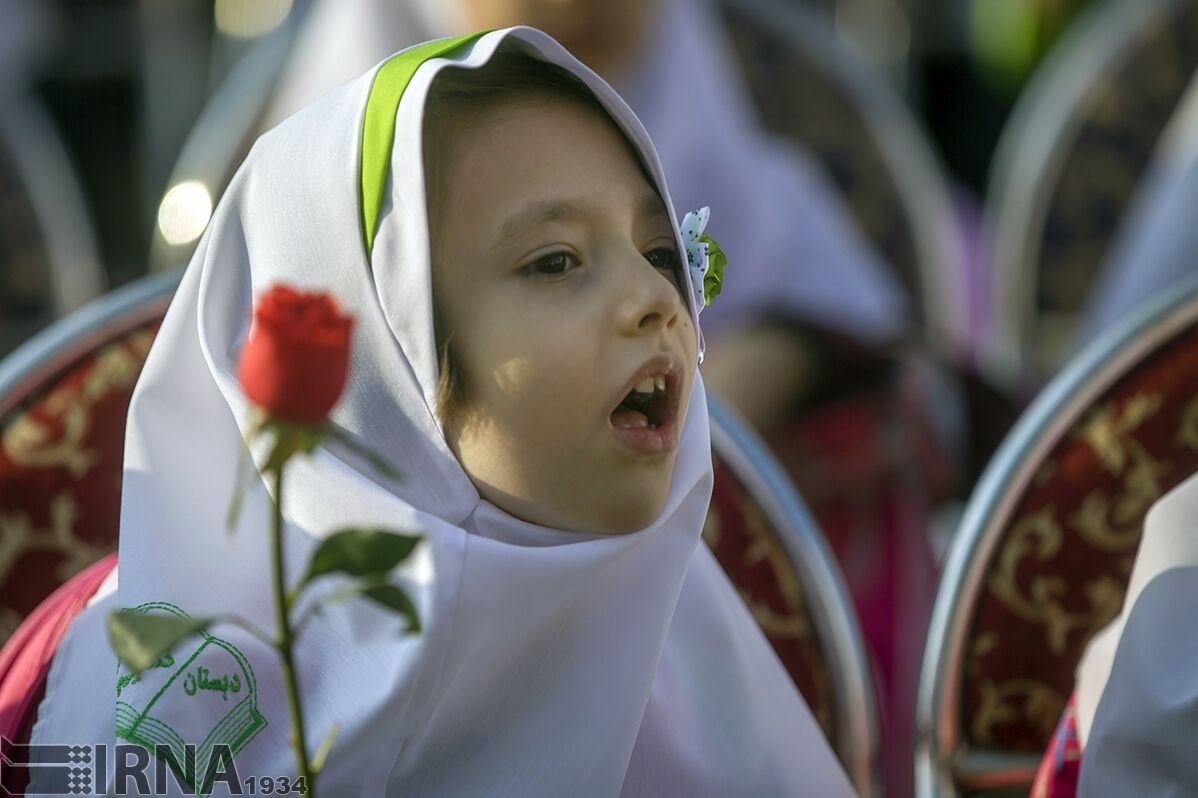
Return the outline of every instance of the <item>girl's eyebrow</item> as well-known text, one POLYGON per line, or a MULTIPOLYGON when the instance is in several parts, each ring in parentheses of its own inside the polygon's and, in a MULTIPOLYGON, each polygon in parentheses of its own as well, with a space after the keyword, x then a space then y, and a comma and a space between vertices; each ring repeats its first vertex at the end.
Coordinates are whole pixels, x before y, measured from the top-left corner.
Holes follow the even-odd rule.
MULTIPOLYGON (((595 212, 596 204, 588 200, 546 200, 533 202, 511 216, 501 226, 498 239, 495 246, 499 246, 530 228, 551 222, 581 218, 595 212)), ((656 193, 650 192, 642 196, 635 204, 637 217, 669 222, 669 214, 664 203, 656 193)))
POLYGON ((593 203, 583 200, 545 200, 531 203, 508 218, 501 227, 497 244, 501 244, 517 236, 529 228, 552 222, 579 218, 585 216, 594 207, 593 203))
POLYGON ((636 207, 638 216, 653 221, 663 221, 668 225, 670 221, 669 213, 663 201, 657 193, 652 192, 642 196, 638 202, 636 207))

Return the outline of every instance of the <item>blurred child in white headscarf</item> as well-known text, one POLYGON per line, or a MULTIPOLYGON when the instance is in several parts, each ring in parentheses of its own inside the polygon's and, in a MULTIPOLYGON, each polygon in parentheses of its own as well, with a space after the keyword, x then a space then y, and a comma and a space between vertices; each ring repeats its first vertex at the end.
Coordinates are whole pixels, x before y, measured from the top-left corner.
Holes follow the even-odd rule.
POLYGON ((1198 506, 1198 478, 1195 474, 1156 502, 1145 517, 1143 533, 1120 616, 1090 640, 1077 668, 1075 691, 1038 771, 1033 793, 1036 798, 1122 798, 1126 796, 1180 796, 1198 793, 1198 685, 1194 664, 1198 657, 1198 635, 1192 634, 1192 617, 1198 602, 1198 538, 1194 535, 1198 506))

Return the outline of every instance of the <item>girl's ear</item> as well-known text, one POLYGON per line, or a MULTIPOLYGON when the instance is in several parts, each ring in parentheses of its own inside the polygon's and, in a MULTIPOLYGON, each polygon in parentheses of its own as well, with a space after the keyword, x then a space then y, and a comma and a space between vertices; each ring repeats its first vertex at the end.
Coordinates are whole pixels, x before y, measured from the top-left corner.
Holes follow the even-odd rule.
POLYGON ((451 343, 453 335, 451 331, 446 329, 444 315, 441 311, 434 280, 433 309, 435 344, 438 357, 438 373, 435 411, 447 437, 466 401, 466 393, 464 377, 452 350, 451 343))

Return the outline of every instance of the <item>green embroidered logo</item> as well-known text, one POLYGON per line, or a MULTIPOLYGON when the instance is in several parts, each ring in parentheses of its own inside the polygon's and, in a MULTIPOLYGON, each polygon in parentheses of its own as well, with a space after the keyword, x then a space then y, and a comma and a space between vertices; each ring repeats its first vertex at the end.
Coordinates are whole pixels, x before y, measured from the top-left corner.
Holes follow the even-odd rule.
MULTIPOLYGON (((230 642, 201 631, 199 643, 180 663, 170 654, 164 655, 155 666, 135 676, 122 665, 118 666, 116 686, 116 737, 139 744, 156 756, 160 746, 168 749, 171 755, 163 758, 180 779, 202 796, 208 795, 212 787, 211 778, 219 764, 212 761, 214 749, 220 746, 236 755, 267 723, 258 710, 256 684, 252 668, 242 653, 230 642), (173 726, 163 722, 154 712, 170 705, 173 726), (194 749, 194 767, 186 773, 179 763, 188 762, 188 747, 194 749)), ((152 602, 122 611, 128 613, 169 613, 181 617, 190 617, 175 605, 162 602, 152 602)))

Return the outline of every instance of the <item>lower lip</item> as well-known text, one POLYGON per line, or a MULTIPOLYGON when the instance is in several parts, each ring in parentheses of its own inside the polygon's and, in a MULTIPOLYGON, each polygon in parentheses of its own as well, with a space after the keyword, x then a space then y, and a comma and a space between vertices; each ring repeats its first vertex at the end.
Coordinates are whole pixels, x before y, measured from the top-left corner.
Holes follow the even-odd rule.
POLYGON ((611 427, 613 433, 617 439, 627 447, 640 454, 650 456, 666 454, 672 451, 677 447, 678 435, 676 423, 670 422, 653 429, 647 428, 625 428, 611 427))

